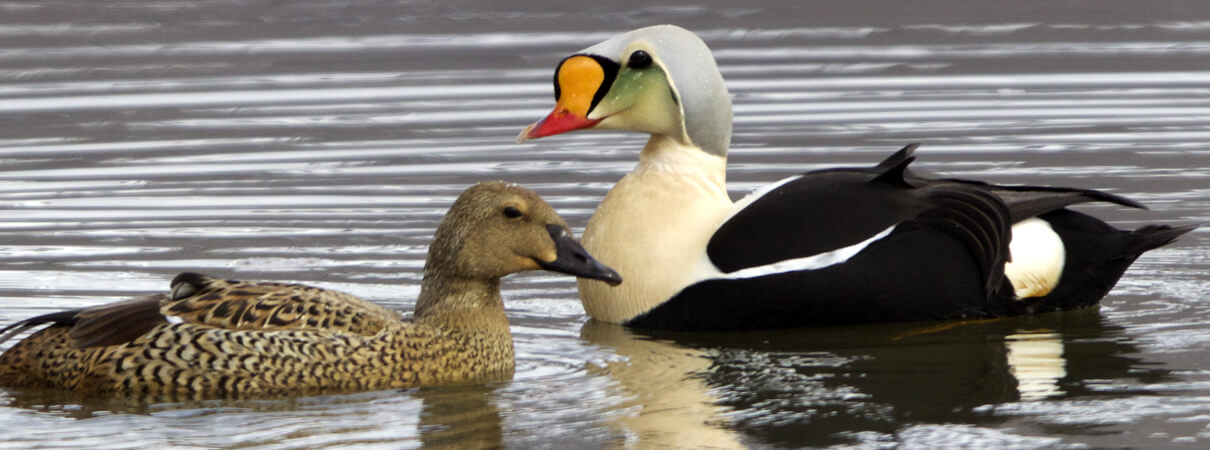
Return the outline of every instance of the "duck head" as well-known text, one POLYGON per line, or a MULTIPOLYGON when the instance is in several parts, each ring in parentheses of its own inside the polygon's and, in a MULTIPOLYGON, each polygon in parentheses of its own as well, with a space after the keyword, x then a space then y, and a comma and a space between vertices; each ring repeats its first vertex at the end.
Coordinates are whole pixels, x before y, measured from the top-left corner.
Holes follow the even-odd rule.
POLYGON ((662 25, 638 29, 618 36, 583 50, 564 59, 556 69, 554 80, 556 107, 547 117, 527 127, 518 138, 518 142, 583 129, 614 129, 639 131, 668 137, 684 145, 698 147, 710 154, 725 156, 730 141, 732 114, 730 97, 710 50, 700 38, 688 30, 672 25, 662 25))
POLYGON ((564 220, 538 195, 518 185, 496 181, 476 184, 462 193, 441 222, 431 245, 425 269, 425 277, 438 273, 459 278, 491 280, 522 271, 543 269, 603 281, 615 285, 622 281, 617 272, 594 259, 577 241, 564 220))

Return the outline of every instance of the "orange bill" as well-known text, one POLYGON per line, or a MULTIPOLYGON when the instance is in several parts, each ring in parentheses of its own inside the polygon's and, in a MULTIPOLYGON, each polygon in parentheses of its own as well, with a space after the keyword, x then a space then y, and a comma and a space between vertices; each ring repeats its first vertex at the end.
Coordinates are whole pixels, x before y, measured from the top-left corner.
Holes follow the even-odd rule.
POLYGON ((556 80, 557 103, 553 111, 545 118, 526 127, 518 137, 517 142, 521 143, 528 139, 543 137, 594 126, 602 119, 590 119, 586 117, 594 104, 594 100, 600 90, 608 87, 603 85, 606 78, 606 74, 600 63, 592 57, 584 55, 575 55, 564 60, 557 69, 556 80))

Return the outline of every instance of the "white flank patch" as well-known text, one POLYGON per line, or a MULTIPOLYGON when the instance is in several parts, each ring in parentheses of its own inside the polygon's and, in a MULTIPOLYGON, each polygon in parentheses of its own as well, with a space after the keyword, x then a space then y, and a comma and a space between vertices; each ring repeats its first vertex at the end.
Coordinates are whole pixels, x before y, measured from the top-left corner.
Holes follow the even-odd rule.
POLYGON ((1063 242, 1047 221, 1037 218, 1030 218, 1013 225, 1010 246, 1011 262, 1005 263, 1005 274, 1013 285, 1016 299, 1045 296, 1052 291, 1059 282, 1065 263, 1065 248, 1063 242))
POLYGON ((171 324, 177 324, 184 323, 184 320, 178 316, 174 316, 168 315, 169 316, 165 316, 167 322, 171 324))
POLYGON ((791 272, 820 269, 843 263, 850 259, 875 242, 884 238, 892 233, 897 225, 892 225, 879 233, 861 242, 831 251, 810 256, 785 260, 765 265, 747 268, 715 277, 723 279, 746 279, 791 272))

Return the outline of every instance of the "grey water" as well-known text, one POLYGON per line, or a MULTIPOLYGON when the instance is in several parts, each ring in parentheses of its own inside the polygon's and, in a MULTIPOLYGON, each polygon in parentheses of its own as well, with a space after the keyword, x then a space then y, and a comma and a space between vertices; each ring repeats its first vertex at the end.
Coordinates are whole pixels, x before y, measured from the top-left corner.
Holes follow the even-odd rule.
MULTIPOLYGON (((673 22, 698 32, 713 49, 734 96, 736 120, 728 183, 734 197, 803 170, 875 162, 907 143, 922 142, 917 165, 925 170, 1001 183, 1050 184, 1102 189, 1143 201, 1147 212, 1097 204, 1080 207, 1123 227, 1210 222, 1210 6, 1202 1, 951 2, 947 1, 711 2, 662 6, 636 1, 602 2, 163 0, 11 0, 0 3, 0 326, 56 309, 93 305, 167 289, 168 279, 185 270, 233 278, 301 282, 341 289, 405 311, 412 307, 429 236, 455 195, 477 180, 506 179, 541 193, 579 231, 608 188, 634 165, 645 137, 621 133, 578 133, 514 145, 516 133, 553 106, 551 75, 561 57, 625 30, 673 22)), ((1210 441, 1210 233, 1203 229, 1142 257, 1096 309, 994 321, 892 324, 725 334, 646 334, 587 320, 569 278, 541 273, 514 275, 503 286, 519 358, 516 377, 505 383, 282 399, 145 404, 117 399, 82 401, 58 393, 0 389, 0 447, 178 448, 467 447, 558 448, 853 447, 1205 447, 1210 441)))

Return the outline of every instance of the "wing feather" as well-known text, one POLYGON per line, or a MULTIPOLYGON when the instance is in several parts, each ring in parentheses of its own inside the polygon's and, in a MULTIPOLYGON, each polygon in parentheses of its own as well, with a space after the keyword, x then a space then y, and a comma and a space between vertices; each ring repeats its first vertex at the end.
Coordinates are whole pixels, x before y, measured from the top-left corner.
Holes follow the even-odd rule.
POLYGON ((988 297, 1002 288, 1004 281, 1003 266, 1009 257, 1008 244, 1011 239, 1011 210, 999 197, 984 185, 921 178, 908 170, 915 145, 909 145, 872 168, 842 168, 809 172, 749 202, 722 225, 711 238, 706 251, 710 260, 724 273, 832 251, 861 242, 891 226, 897 226, 896 233, 926 229, 948 236, 964 245, 982 277, 984 290, 988 297))
POLYGON ((235 330, 322 330, 373 336, 388 323, 399 320, 399 314, 353 295, 338 291, 296 284, 226 280, 193 273, 182 273, 172 281, 172 291, 177 295, 166 300, 161 306, 162 312, 188 322, 235 330))
POLYGON ((233 330, 305 330, 367 335, 375 334, 389 323, 401 320, 397 313, 347 293, 296 284, 226 280, 193 273, 182 273, 172 281, 170 293, 147 296, 85 308, 55 312, 20 321, 0 330, 0 343, 32 327, 43 325, 70 327, 68 335, 76 348, 118 345, 132 341, 155 328, 171 320, 233 330))

